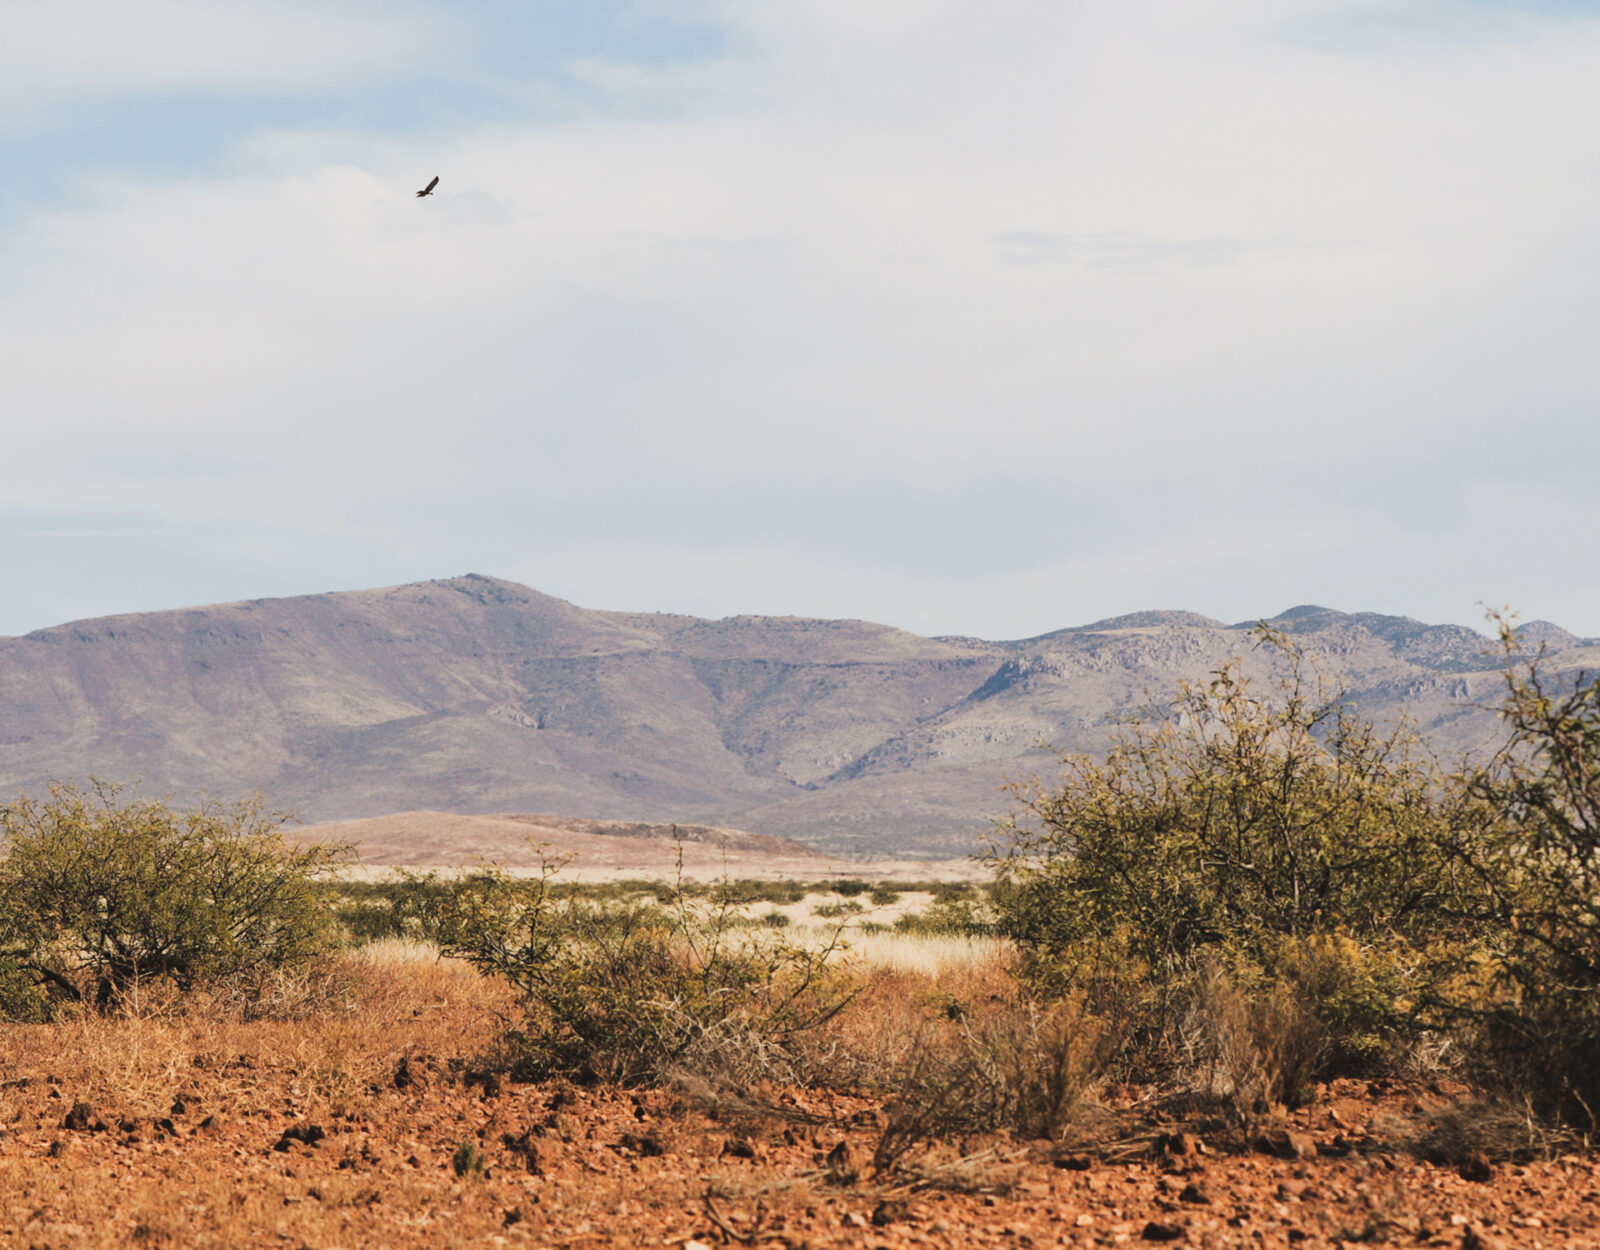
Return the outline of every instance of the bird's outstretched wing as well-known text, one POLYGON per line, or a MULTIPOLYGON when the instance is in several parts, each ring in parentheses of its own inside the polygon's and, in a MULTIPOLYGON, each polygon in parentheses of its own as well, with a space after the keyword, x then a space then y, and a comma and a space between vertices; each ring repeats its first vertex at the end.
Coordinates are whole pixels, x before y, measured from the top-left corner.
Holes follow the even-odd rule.
POLYGON ((435 175, 425 188, 415 194, 419 198, 432 194, 439 181, 439 176, 435 175))

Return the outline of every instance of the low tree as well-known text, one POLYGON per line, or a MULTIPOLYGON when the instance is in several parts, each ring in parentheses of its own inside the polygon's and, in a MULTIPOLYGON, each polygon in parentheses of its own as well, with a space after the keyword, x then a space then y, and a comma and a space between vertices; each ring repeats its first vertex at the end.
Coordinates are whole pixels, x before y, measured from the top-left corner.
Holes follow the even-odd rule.
POLYGON ((340 854, 336 848, 291 843, 280 831, 287 817, 265 811, 259 799, 180 810, 164 802, 137 799, 112 784, 96 782, 86 791, 67 785, 51 786, 48 800, 21 798, 0 810, 0 965, 60 1000, 102 1006, 112 1003, 137 979, 167 979, 184 991, 207 979, 237 976, 297 963, 327 949, 333 932, 316 884, 340 854))
POLYGON ((1509 742, 1496 759, 1467 778, 1472 792, 1497 815, 1494 823, 1452 841, 1449 848, 1470 882, 1468 919, 1496 936, 1504 958, 1498 965, 1499 981, 1508 990, 1484 1012, 1495 1067, 1549 1111, 1574 1116, 1592 1132, 1600 1128, 1600 680, 1592 673, 1553 674, 1545 650, 1526 650, 1505 617, 1493 613, 1504 652, 1506 693, 1501 710, 1510 730, 1509 742))
POLYGON ((1008 933, 1029 948, 1049 952, 1116 937, 1154 965, 1227 940, 1256 947, 1277 940, 1339 930, 1366 937, 1412 932, 1434 925, 1458 885, 1440 839, 1441 827, 1471 818, 1405 726, 1382 734, 1339 695, 1311 687, 1292 654, 1291 678, 1278 689, 1259 694, 1233 661, 1204 686, 1183 685, 1171 718, 1128 725, 1103 761, 1069 756, 1057 787, 1022 791, 1019 815, 1005 826, 993 857, 1008 882, 1002 919, 1008 933))
POLYGON ((1233 661, 1202 686, 1183 685, 1168 717, 1127 725, 1103 761, 1069 756, 1058 784, 1019 792, 1020 811, 1001 831, 993 856, 1002 878, 996 898, 1000 927, 1023 947, 1034 979, 1090 996, 1090 1002, 1148 1045, 1169 1043, 1181 1017, 1193 1018, 1195 987, 1215 983, 1218 969, 1265 1000, 1288 984, 1323 1023, 1321 1070, 1358 1067, 1386 1049, 1420 999, 1430 964, 1426 951, 1459 920, 1460 869, 1446 850, 1450 831, 1481 818, 1459 787, 1441 775, 1405 725, 1383 733, 1307 672, 1286 638, 1267 632, 1262 643, 1285 651, 1289 676, 1278 687, 1257 691, 1233 661))

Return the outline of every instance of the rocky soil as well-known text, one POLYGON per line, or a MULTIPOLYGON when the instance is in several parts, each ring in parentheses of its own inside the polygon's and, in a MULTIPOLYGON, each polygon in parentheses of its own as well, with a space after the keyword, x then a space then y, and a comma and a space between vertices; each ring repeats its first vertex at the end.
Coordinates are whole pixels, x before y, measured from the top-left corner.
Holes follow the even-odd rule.
POLYGON ((1372 1244, 1484 1247, 1600 1246, 1600 1163, 1575 1156, 1514 1164, 1475 1153, 1445 1164, 1420 1160, 1399 1144, 1464 1091, 1446 1086, 1391 1088, 1341 1082, 1249 1143, 1233 1133, 1226 1142, 1153 1120, 1134 1089, 1110 1095, 1091 1140, 1050 1143, 988 1139, 920 1146, 875 1169, 884 1113, 864 1099, 771 1089, 733 1105, 674 1094, 516 1084, 370 1036, 343 1061, 293 1046, 225 1045, 183 1055, 168 1032, 137 1096, 108 1096, 106 1076, 45 1043, 70 1041, 56 1029, 11 1036, 0 1112, 0 1241, 38 1250, 85 1246, 653 1246, 892 1247, 1172 1245, 1277 1247, 1372 1244), (164 1071, 170 1095, 150 1107, 164 1071))

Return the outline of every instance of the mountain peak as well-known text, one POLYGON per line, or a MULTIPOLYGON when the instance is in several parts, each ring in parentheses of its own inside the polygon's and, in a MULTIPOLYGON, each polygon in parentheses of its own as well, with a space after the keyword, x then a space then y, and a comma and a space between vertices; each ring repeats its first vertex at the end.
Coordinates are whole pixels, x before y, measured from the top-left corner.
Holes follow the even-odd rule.
POLYGON ((1132 629, 1169 628, 1194 628, 1217 629, 1227 628, 1223 623, 1213 618, 1187 610, 1146 610, 1104 619, 1086 625, 1075 627, 1075 632, 1108 632, 1132 629))
POLYGON ((1545 620, 1535 620, 1518 625, 1513 631, 1515 638, 1525 645, 1542 646, 1547 650, 1553 652, 1581 644, 1583 640, 1566 629, 1545 620))

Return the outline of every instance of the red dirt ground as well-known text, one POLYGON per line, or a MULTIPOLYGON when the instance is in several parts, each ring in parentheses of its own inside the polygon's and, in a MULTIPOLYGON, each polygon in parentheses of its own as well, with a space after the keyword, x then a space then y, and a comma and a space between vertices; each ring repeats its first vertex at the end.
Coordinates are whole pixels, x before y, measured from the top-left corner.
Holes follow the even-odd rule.
POLYGON ((335 1111, 291 1073, 244 1053, 194 1071, 164 1116, 132 1117, 109 1105, 76 1110, 78 1091, 43 1074, 10 1080, 11 1121, 0 1136, 0 1235, 6 1244, 37 1249, 82 1246, 615 1246, 932 1247, 1157 1244, 1270 1247, 1373 1244, 1485 1247, 1600 1246, 1600 1169, 1592 1159, 1437 1167, 1381 1145, 1372 1123, 1418 1116, 1446 1098, 1425 1088, 1379 1092, 1345 1082, 1288 1119, 1275 1139, 1283 1155, 1223 1152, 1192 1136, 1160 1136, 1125 1107, 1114 1148, 1067 1147, 993 1139, 923 1153, 900 1171, 872 1174, 881 1115, 864 1100, 788 1092, 771 1096, 771 1114, 690 1106, 674 1096, 480 1081, 430 1061, 409 1061, 335 1111))

